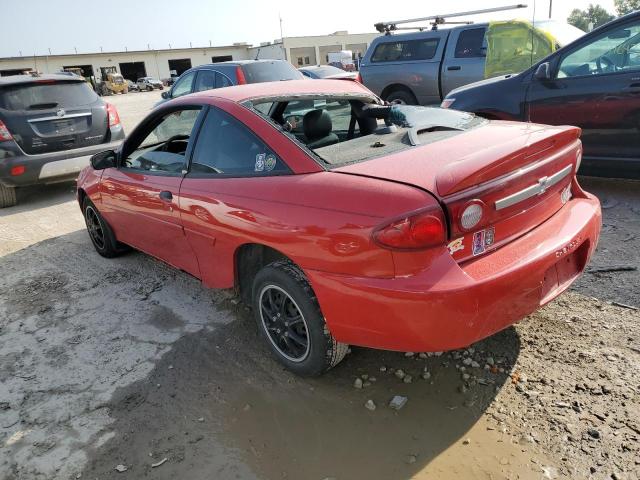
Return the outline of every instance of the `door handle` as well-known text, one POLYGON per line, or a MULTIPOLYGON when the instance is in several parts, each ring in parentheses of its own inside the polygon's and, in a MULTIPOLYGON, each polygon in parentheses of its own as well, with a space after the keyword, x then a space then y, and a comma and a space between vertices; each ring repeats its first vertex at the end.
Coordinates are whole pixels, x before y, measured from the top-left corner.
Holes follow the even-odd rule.
POLYGON ((450 66, 446 68, 448 69, 446 70, 450 71, 454 71, 461 70, 461 66, 450 66))
POLYGON ((623 91, 628 92, 640 92, 640 83, 633 83, 623 89, 623 91))
POLYGON ((171 192, 169 191, 161 191, 159 194, 160 199, 164 201, 168 201, 168 202, 172 201, 173 197, 171 192))

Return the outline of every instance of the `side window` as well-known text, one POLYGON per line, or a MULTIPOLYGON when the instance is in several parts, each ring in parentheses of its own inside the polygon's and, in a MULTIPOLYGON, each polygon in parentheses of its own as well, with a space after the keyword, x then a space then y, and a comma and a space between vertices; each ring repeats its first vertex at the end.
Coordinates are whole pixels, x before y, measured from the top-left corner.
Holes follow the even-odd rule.
POLYGON ((172 98, 174 98, 191 93, 192 86, 195 76, 195 72, 191 72, 179 79, 176 83, 172 91, 172 98))
POLYGON ((640 24, 623 26, 603 33, 572 52, 562 59, 557 76, 561 78, 594 75, 628 71, 640 70, 640 24))
POLYGON ((371 58, 371 62, 415 61, 418 60, 427 60, 432 59, 435 55, 439 42, 439 38, 428 38, 426 39, 380 43, 376 48, 371 58))
POLYGON ((195 87, 193 91, 196 92, 213 89, 216 88, 215 84, 215 80, 216 72, 209 70, 200 70, 197 74, 196 82, 195 87))
POLYGON ((228 114, 215 108, 211 108, 199 134, 192 158, 191 173, 196 174, 223 174, 235 176, 244 176, 288 173, 289 169, 273 151, 243 124, 228 114))
POLYGON ((459 35, 455 49, 455 58, 469 58, 486 57, 486 49, 485 28, 475 28, 473 29, 467 29, 462 31, 459 35))
POLYGON ((154 129, 150 131, 135 149, 126 155, 122 168, 128 169, 143 170, 150 173, 164 174, 171 173, 181 173, 186 167, 186 152, 194 125, 200 111, 199 108, 175 111, 165 115, 154 129))
POLYGON ((223 74, 219 72, 216 72, 216 87, 214 88, 221 88, 231 86, 234 84, 229 80, 229 78, 223 74))

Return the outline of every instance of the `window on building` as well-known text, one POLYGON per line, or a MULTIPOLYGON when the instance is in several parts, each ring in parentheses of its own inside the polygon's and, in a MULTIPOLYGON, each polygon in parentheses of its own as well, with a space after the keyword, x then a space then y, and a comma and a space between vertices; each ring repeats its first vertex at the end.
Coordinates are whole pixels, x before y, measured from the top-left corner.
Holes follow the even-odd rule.
POLYGON ((303 64, 303 59, 302 57, 298 57, 297 60, 297 64, 300 66, 304 65, 303 64))
POLYGON ((455 54, 455 58, 474 58, 486 56, 486 51, 485 28, 476 28, 472 29, 468 29, 461 32, 456 43, 455 54))
POLYGON ((310 57, 306 56, 304 59, 304 61, 305 65, 309 65, 310 63, 310 57))
POLYGON ((435 55, 439 42, 439 38, 427 38, 427 39, 380 43, 376 48, 370 61, 375 62, 409 61, 426 60, 432 59, 435 55))

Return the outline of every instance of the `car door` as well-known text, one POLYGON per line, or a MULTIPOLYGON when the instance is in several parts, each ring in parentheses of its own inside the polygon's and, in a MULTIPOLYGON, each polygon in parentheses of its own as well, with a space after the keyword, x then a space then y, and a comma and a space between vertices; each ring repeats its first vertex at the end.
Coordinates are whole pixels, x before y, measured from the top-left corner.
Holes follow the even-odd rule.
POLYGON ((119 240, 156 257, 176 267, 198 276, 199 272, 197 261, 187 241, 181 224, 180 213, 181 204, 179 195, 180 185, 187 168, 187 157, 193 145, 192 135, 202 107, 182 105, 169 111, 165 110, 145 121, 145 126, 126 141, 121 150, 118 168, 104 170, 100 186, 103 214, 114 230, 119 240))
POLYGON ((236 245, 242 242, 236 231, 256 231, 256 236, 265 235, 272 229, 267 204, 252 199, 252 191, 270 181, 273 176, 287 175, 292 172, 283 161, 268 145, 236 118, 217 108, 211 106, 201 127, 193 152, 189 169, 180 188, 181 208, 180 213, 186 236, 195 253, 201 268, 202 279, 205 284, 213 286, 220 285, 220 277, 225 274, 217 268, 221 254, 233 256, 236 245))
POLYGON ((532 78, 528 92, 529 120, 540 123, 577 125, 583 129, 582 137, 585 157, 640 157, 640 22, 637 18, 628 22, 617 24, 589 36, 582 42, 558 56, 550 67, 553 73, 550 80, 532 78))
POLYGON ((441 72, 442 96, 446 96, 450 91, 461 86, 478 81, 484 78, 484 74, 486 51, 486 26, 475 26, 453 29, 450 35, 443 62, 441 72))

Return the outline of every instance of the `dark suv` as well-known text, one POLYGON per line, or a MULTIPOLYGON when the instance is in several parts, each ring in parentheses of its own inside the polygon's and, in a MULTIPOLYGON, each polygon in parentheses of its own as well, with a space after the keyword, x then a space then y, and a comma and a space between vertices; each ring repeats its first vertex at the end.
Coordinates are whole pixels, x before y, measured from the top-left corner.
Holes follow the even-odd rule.
POLYGON ((250 83, 303 79, 303 75, 287 61, 281 60, 244 60, 242 61, 231 61, 200 65, 184 72, 175 82, 170 90, 162 93, 162 100, 159 104, 167 100, 195 92, 206 90, 250 83))
POLYGON ((23 75, 0 78, 0 208, 16 205, 16 187, 73 180, 82 169, 89 164, 90 157, 97 152, 117 147, 125 135, 116 108, 101 99, 82 78, 59 74, 37 76, 23 75))

